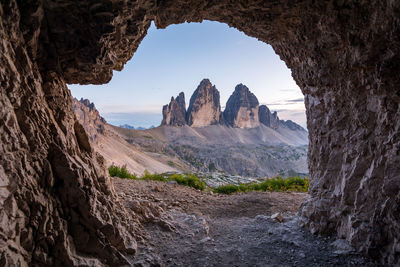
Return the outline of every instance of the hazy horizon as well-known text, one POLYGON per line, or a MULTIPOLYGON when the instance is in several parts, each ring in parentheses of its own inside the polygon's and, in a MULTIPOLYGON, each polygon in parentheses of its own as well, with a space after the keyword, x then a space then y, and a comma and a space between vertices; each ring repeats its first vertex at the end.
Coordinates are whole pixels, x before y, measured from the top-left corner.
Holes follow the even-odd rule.
POLYGON ((202 79, 208 78, 220 92, 222 109, 237 84, 243 83, 256 95, 260 104, 265 104, 273 111, 277 111, 280 119, 292 120, 306 128, 306 121, 303 95, 291 76, 291 72, 275 53, 271 46, 247 36, 241 32, 222 23, 206 21, 202 23, 187 23, 176 25, 172 25, 163 30, 157 30, 153 24, 131 60, 127 63, 121 72, 114 71, 114 77, 108 84, 100 85, 69 85, 72 95, 78 99, 82 97, 94 102, 101 115, 111 124, 116 125, 128 124, 137 127, 159 126, 162 119, 162 106, 169 103, 171 96, 176 97, 180 92, 184 91, 187 107, 190 97, 202 79))

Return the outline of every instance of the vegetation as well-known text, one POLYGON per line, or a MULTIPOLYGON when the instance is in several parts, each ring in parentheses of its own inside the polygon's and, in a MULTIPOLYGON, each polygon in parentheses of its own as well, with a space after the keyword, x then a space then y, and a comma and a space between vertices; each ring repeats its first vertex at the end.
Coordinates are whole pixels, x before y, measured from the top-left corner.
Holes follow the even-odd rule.
MULTIPOLYGON (((230 194, 238 192, 261 191, 286 191, 307 192, 309 185, 309 178, 293 177, 284 178, 278 175, 277 177, 264 179, 257 182, 235 185, 234 184, 222 185, 214 188, 210 188, 211 191, 215 193, 230 194)), ((206 190, 206 184, 203 180, 204 177, 202 177, 196 174, 188 174, 190 173, 182 174, 172 173, 152 174, 147 171, 140 177, 130 173, 125 166, 120 167, 113 165, 108 168, 110 176, 131 179, 144 180, 148 180, 166 182, 174 181, 178 184, 191 187, 200 190, 206 190)))
POLYGON ((195 174, 183 174, 169 173, 155 174, 151 174, 147 171, 145 171, 142 177, 138 177, 134 174, 129 173, 125 166, 120 167, 113 165, 108 168, 110 176, 124 178, 142 180, 148 180, 165 182, 174 181, 178 184, 191 187, 196 189, 203 190, 206 188, 206 184, 200 177, 195 174))
POLYGON ((108 169, 110 176, 115 177, 126 178, 131 179, 135 179, 137 178, 135 174, 130 174, 126 167, 126 166, 119 167, 114 165, 111 165, 108 169))
POLYGON ((309 178, 294 177, 284 178, 279 176, 274 178, 268 178, 263 181, 259 183, 254 183, 234 185, 224 185, 214 188, 212 192, 217 193, 229 194, 238 192, 259 191, 288 191, 307 192, 309 185, 309 178))

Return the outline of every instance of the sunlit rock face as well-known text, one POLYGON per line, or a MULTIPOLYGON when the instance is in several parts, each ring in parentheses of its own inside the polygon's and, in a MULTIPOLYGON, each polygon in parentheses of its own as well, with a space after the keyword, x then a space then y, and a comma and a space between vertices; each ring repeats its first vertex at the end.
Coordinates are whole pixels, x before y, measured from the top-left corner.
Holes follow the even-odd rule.
POLYGON ((194 127, 202 127, 220 123, 221 119, 221 115, 220 98, 219 91, 211 83, 208 79, 203 79, 191 97, 189 106, 187 112, 186 116, 186 120, 188 125, 194 127))
POLYGON ((305 225, 314 232, 337 234, 346 239, 359 250, 389 265, 400 265, 400 133, 400 40, 399 1, 380 0, 364 1, 334 1, 327 3, 304 1, 206 1, 196 0, 180 1, 49 1, 0 1, 0 135, 0 170, 1 262, 7 265, 127 265, 126 255, 135 251, 134 232, 135 224, 130 221, 138 215, 126 212, 117 200, 108 177, 101 166, 101 160, 85 144, 85 138, 73 113, 71 98, 65 83, 100 84, 111 80, 113 70, 121 70, 141 42, 152 20, 160 29, 172 24, 208 19, 226 23, 270 45, 291 70, 293 77, 305 96, 310 143, 308 159, 311 176, 310 197, 301 209, 305 225))
POLYGON ((258 111, 259 107, 259 103, 255 95, 249 91, 249 89, 244 84, 240 84, 235 87, 234 93, 229 97, 227 102, 226 107, 223 114, 225 120, 227 124, 233 127, 244 128, 253 128, 259 126, 260 124, 258 111))
POLYGON ((81 123, 85 130, 91 142, 96 142, 98 134, 103 134, 106 121, 103 117, 101 117, 98 111, 95 107, 94 103, 93 103, 86 99, 81 98, 80 100, 73 98, 72 100, 73 106, 77 120, 81 123))
POLYGON ((172 97, 170 102, 168 105, 164 105, 162 111, 163 119, 161 123, 161 125, 182 126, 186 124, 186 107, 184 94, 182 91, 175 99, 172 97))

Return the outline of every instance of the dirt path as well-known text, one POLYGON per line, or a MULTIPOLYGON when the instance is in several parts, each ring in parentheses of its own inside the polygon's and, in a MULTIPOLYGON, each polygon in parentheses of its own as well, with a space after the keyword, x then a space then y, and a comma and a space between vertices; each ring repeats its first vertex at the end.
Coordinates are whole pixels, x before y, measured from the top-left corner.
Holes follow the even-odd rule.
POLYGON ((150 181, 137 181, 114 178, 115 188, 127 208, 140 215, 145 229, 143 239, 139 244, 139 251, 137 257, 131 261, 139 266, 159 265, 164 266, 378 266, 369 262, 358 255, 343 241, 315 236, 299 226, 299 218, 295 215, 303 200, 308 196, 304 193, 255 192, 229 195, 210 194, 179 185, 150 181), (271 218, 271 215, 278 212, 283 216, 283 223, 271 218))

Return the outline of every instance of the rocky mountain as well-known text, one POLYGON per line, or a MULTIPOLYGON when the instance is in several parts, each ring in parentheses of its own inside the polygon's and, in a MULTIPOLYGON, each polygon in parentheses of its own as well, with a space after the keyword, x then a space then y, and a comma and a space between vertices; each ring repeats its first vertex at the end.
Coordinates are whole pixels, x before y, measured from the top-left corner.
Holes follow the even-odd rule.
POLYGON ((305 129, 296 123, 291 120, 280 120, 278 116, 276 111, 272 113, 270 112, 269 108, 265 105, 261 105, 259 108, 259 116, 260 122, 264 125, 276 130, 277 129, 281 127, 289 129, 293 131, 305 131, 305 129))
MULTIPOLYGON (((204 127, 194 127, 182 122, 184 112, 184 96, 182 92, 177 98, 172 98, 170 104, 164 109, 169 111, 164 118, 165 125, 151 129, 143 130, 123 128, 110 125, 101 117, 94 104, 86 99, 73 99, 74 109, 79 122, 83 125, 93 149, 104 157, 107 166, 113 164, 120 165, 126 165, 130 171, 140 175, 146 170, 153 172, 166 172, 170 171, 185 172, 189 171, 198 172, 217 172, 229 175, 236 175, 258 177, 263 176, 308 174, 306 158, 308 139, 306 130, 298 128, 290 122, 280 121, 275 112, 271 114, 266 106, 258 107, 258 102, 254 95, 244 86, 239 86, 231 98, 232 106, 239 107, 234 117, 244 119, 239 113, 246 114, 243 110, 261 110, 260 124, 256 127, 232 127, 220 120, 217 120, 218 116, 214 114, 214 120, 202 120, 204 127), (279 127, 274 130, 262 115, 278 122, 279 127), (211 125, 205 124, 219 122, 211 125)), ((209 105, 211 99, 219 112, 219 95, 208 80, 203 80, 197 93, 192 99, 192 110, 201 111, 189 114, 203 114, 202 108, 209 105)), ((193 115, 194 123, 199 122, 193 115)))
POLYGON ((229 126, 241 128, 252 128, 256 127, 260 125, 258 110, 259 108, 259 104, 258 100, 254 94, 243 84, 238 84, 235 88, 234 92, 229 98, 227 102, 226 107, 223 114, 226 122, 229 126))
POLYGON ((266 105, 260 105, 258 110, 259 118, 260 123, 264 124, 266 126, 271 127, 271 115, 272 115, 269 109, 266 105))
POLYGON ((83 126, 85 130, 88 134, 88 136, 91 142, 96 142, 99 134, 104 134, 104 127, 106 123, 105 119, 103 118, 95 107, 95 104, 86 99, 81 98, 80 100, 73 98, 73 105, 77 119, 83 126))
POLYGON ((221 113, 220 98, 219 91, 211 83, 208 79, 203 79, 191 97, 189 107, 186 116, 186 122, 189 126, 196 127, 202 127, 221 123, 221 113))
POLYGON ((147 127, 138 126, 135 128, 134 126, 127 124, 122 124, 124 125, 119 125, 120 128, 124 128, 133 130, 137 129, 135 130, 143 130, 155 128, 155 126, 153 125, 150 126, 146 128, 147 127))
POLYGON ((168 105, 164 105, 162 110, 163 118, 161 125, 163 125, 182 126, 186 124, 186 110, 185 97, 183 92, 181 92, 176 98, 172 97, 170 102, 168 105))
POLYGON ((237 128, 219 124, 202 127, 191 127, 187 125, 178 127, 162 126, 148 130, 140 131, 117 128, 114 129, 127 141, 140 147, 149 153, 162 153, 174 160, 178 159, 193 172, 214 172, 251 177, 259 177, 281 175, 304 175, 308 174, 307 163, 307 149, 308 139, 306 131, 293 131, 282 127, 276 130, 264 125, 253 128, 237 128))
POLYGON ((253 128, 258 127, 262 124, 275 130, 279 128, 286 128, 290 130, 307 132, 304 128, 290 120, 286 121, 280 120, 276 111, 272 113, 266 105, 259 106, 259 102, 256 96, 250 91, 248 87, 242 84, 238 84, 226 104, 225 110, 221 112, 220 95, 216 87, 211 83, 209 79, 203 79, 191 97, 189 106, 187 112, 185 105, 185 97, 182 91, 176 99, 173 97, 168 105, 164 105, 162 110, 163 118, 161 125, 172 126, 182 126, 187 125, 193 127, 204 127, 212 125, 224 125, 235 128, 253 128))
MULTIPOLYGON (((127 142, 120 133, 118 133, 115 129, 131 131, 140 131, 109 125, 100 115, 94 104, 86 99, 77 100, 73 98, 73 107, 77 118, 80 123, 76 125, 83 125, 84 130, 87 134, 91 147, 104 158, 107 167, 113 164, 120 166, 125 165, 130 171, 139 175, 143 174, 145 170, 158 173, 162 172, 188 170, 190 168, 178 160, 174 159, 160 153, 149 153, 143 150, 140 146, 127 142), (171 167, 172 163, 178 167, 171 167)), ((159 151, 162 151, 161 144, 159 151)))
POLYGON ((119 125, 119 127, 133 130, 135 129, 135 127, 128 124, 122 124, 124 125, 119 125))

